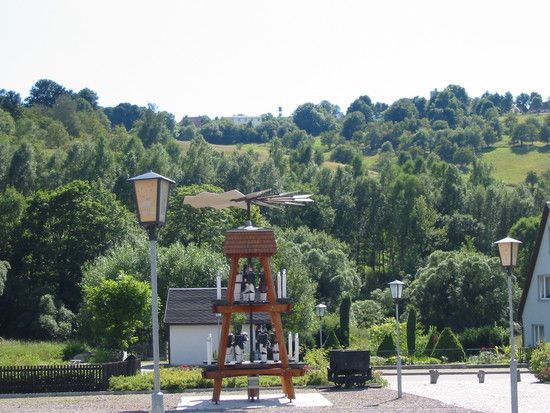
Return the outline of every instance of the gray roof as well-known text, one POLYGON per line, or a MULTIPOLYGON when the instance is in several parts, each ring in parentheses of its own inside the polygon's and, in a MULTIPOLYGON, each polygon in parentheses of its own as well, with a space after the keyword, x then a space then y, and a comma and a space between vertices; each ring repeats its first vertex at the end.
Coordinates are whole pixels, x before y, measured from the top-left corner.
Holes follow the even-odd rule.
MULTIPOLYGON (((170 288, 168 292, 164 320, 164 324, 185 325, 192 325, 217 324, 218 320, 212 309, 213 301, 216 301, 216 288, 170 288)), ((270 323, 270 318, 269 314, 263 313, 254 314, 254 321, 257 320, 262 323, 270 323)), ((222 288, 222 300, 225 300, 226 288, 222 288)))

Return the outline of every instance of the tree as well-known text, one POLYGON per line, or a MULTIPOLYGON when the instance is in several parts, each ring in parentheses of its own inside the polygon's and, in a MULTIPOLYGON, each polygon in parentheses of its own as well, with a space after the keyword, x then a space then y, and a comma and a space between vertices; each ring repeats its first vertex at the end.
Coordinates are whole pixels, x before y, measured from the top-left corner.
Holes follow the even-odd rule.
POLYGON ((509 232, 511 237, 522 241, 522 246, 519 251, 517 263, 517 268, 516 272, 518 285, 524 287, 528 287, 524 285, 531 257, 538 232, 539 228, 540 218, 539 216, 526 216, 528 217, 523 217, 513 224, 509 232))
POLYGON ((342 130, 342 134, 347 140, 351 139, 354 133, 359 132, 364 130, 366 126, 365 118, 362 112, 357 111, 347 114, 344 120, 342 130))
POLYGON ((31 107, 37 105, 42 105, 50 107, 54 105, 59 96, 72 93, 66 89, 62 86, 55 82, 51 80, 45 79, 41 79, 35 83, 31 89, 29 96, 25 101, 27 106, 31 107))
POLYGON ((82 275, 81 268, 84 263, 97 257, 113 245, 129 239, 135 239, 137 232, 134 217, 115 199, 113 194, 101 187, 80 181, 76 181, 50 192, 38 192, 31 199, 21 223, 21 234, 17 244, 15 258, 12 263, 20 275, 30 280, 29 290, 44 288, 74 312, 78 307, 81 299, 80 283, 82 275))
POLYGON ((340 326, 339 331, 340 341, 343 347, 346 348, 349 346, 349 338, 350 320, 351 298, 347 293, 343 299, 340 305, 340 326))
POLYGON ((418 310, 420 317, 425 325, 434 325, 439 328, 450 327, 458 331, 468 327, 474 327, 501 322, 505 317, 507 305, 506 297, 507 291, 506 277, 500 266, 498 258, 494 257, 490 258, 482 254, 466 250, 445 252, 441 251, 434 252, 430 255, 426 266, 419 269, 409 290, 412 303, 418 310))
POLYGON ((98 95, 92 90, 88 88, 83 88, 85 89, 80 90, 77 95, 89 103, 93 109, 97 109, 98 105, 98 95))
POLYGON ((114 350, 127 350, 130 346, 138 341, 140 333, 147 328, 150 322, 151 294, 148 282, 138 281, 132 276, 121 272, 117 279, 105 279, 96 286, 89 286, 84 288, 84 298, 81 318, 84 322, 89 324, 89 334, 86 339, 92 344, 99 343, 102 348, 114 350))
POLYGON ((352 307, 352 312, 354 320, 358 327, 366 329, 370 327, 383 321, 384 318, 381 307, 379 303, 373 300, 362 300, 353 302, 352 307))
POLYGON ((115 107, 108 107, 104 109, 104 111, 113 126, 119 125, 123 125, 127 131, 131 130, 133 126, 135 121, 137 121, 145 110, 145 108, 125 102, 126 103, 121 103, 115 107))
POLYGON ((414 356, 416 349, 416 312, 414 308, 410 308, 406 326, 407 332, 407 347, 409 356, 414 356))
POLYGON ((293 115, 293 121, 298 127, 315 136, 317 136, 323 132, 327 131, 334 128, 335 119, 333 115, 327 112, 321 107, 312 103, 306 103, 297 107, 293 115))
POLYGON ((15 152, 12 157, 7 175, 7 183, 22 193, 26 195, 30 194, 35 188, 37 176, 37 166, 33 147, 29 143, 23 142, 15 152))
POLYGON ((66 340, 72 336, 74 332, 75 315, 61 303, 56 305, 51 294, 46 294, 40 297, 38 305, 38 317, 31 326, 30 336, 41 339, 58 340, 66 340))
POLYGON ((9 113, 13 118, 18 119, 21 115, 22 111, 21 106, 21 99, 19 93, 12 91, 7 91, 4 89, 0 89, 0 109, 1 109, 9 113))
POLYGON ((522 113, 526 113, 528 111, 529 107, 530 96, 529 95, 525 93, 520 93, 516 98, 516 105, 518 108, 522 113))
POLYGON ((349 114, 356 111, 361 112, 364 116, 366 123, 370 122, 374 120, 374 111, 372 106, 372 102, 369 96, 363 95, 358 98, 352 102, 347 110, 347 114, 349 114))
POLYGON ((548 146, 550 142, 550 115, 546 115, 543 120, 543 124, 540 131, 540 141, 544 143, 548 146))
POLYGON ((154 105, 150 105, 142 114, 140 119, 134 126, 140 139, 141 139, 145 147, 149 147, 156 143, 167 143, 170 138, 173 137, 170 130, 170 125, 173 129, 173 122, 169 119, 167 117, 165 112, 156 112, 154 105))
POLYGON ((0 193, 0 238, 2 239, 2 243, 0 243, 0 259, 8 259, 13 252, 13 246, 17 236, 15 232, 18 227, 23 216, 26 206, 26 201, 24 196, 12 187, 9 187, 0 193))
POLYGON ((6 261, 0 261, 0 296, 3 294, 4 288, 7 278, 7 274, 8 272, 11 268, 8 262, 6 261))
POLYGON ((405 119, 409 119, 418 117, 418 110, 415 105, 413 101, 410 99, 403 98, 398 100, 391 105, 383 114, 384 119, 385 121, 400 122, 404 121, 405 119))

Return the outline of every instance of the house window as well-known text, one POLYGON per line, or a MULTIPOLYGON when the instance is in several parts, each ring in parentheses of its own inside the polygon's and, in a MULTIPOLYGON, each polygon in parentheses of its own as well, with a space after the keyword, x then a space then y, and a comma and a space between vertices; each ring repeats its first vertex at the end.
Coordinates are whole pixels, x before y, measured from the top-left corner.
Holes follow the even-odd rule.
POLYGON ((533 333, 533 345, 538 345, 540 341, 544 341, 544 325, 540 325, 534 324, 532 325, 533 333))
POLYGON ((542 300, 550 300, 550 275, 544 275, 539 277, 539 298, 542 300))

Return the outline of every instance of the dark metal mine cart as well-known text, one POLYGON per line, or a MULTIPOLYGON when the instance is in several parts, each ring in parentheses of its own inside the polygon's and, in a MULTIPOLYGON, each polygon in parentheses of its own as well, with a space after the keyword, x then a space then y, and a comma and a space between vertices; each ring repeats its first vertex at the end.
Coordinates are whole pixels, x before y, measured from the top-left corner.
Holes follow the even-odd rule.
POLYGON ((328 380, 334 382, 337 387, 345 386, 347 388, 351 388, 354 384, 358 387, 364 387, 366 382, 372 378, 372 369, 370 366, 370 352, 366 350, 330 350, 329 355, 330 366, 328 369, 328 380))

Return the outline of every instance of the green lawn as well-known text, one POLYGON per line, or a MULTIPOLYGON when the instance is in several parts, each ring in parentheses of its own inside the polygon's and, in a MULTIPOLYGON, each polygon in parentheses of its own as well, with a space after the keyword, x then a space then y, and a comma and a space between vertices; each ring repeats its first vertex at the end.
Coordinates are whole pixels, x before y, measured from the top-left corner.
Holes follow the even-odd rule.
POLYGON ((483 159, 494 167, 493 175, 494 177, 503 181, 508 184, 515 185, 523 182, 529 171, 533 171, 539 174, 550 169, 550 147, 543 146, 539 145, 525 145, 522 147, 516 146, 512 147, 508 146, 500 145, 482 155, 483 159))
POLYGON ((29 365, 60 364, 65 363, 62 359, 62 351, 65 343, 45 342, 38 342, 10 340, 4 340, 0 338, 0 366, 29 365))

